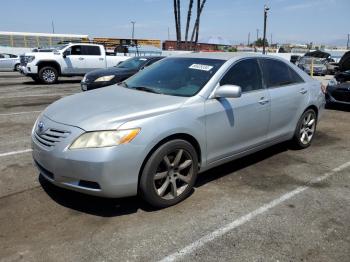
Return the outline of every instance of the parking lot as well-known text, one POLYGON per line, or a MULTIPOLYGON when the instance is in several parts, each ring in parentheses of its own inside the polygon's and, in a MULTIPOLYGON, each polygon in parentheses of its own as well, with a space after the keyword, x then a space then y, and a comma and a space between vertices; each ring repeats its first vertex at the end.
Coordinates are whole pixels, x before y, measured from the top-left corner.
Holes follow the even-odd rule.
POLYGON ((115 199, 102 199, 56 188, 39 178, 38 170, 33 167, 30 149, 30 133, 35 120, 41 111, 51 103, 65 96, 80 92, 80 78, 61 78, 58 83, 50 86, 37 84, 15 72, 0 73, 0 260, 5 261, 155 261, 163 260, 202 261, 349 261, 350 249, 350 109, 344 107, 330 108, 325 111, 312 145, 309 149, 298 151, 292 150, 284 143, 203 173, 199 177, 192 196, 176 206, 161 210, 150 209, 139 198, 115 199))

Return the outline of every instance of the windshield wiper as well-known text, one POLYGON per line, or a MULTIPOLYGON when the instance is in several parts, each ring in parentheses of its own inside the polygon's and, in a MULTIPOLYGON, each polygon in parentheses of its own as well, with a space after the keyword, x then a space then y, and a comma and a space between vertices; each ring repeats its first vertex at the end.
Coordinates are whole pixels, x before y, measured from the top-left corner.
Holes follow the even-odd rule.
POLYGON ((163 94, 162 93, 154 89, 147 87, 143 86, 139 86, 137 87, 131 87, 131 89, 134 89, 147 92, 159 94, 163 94))

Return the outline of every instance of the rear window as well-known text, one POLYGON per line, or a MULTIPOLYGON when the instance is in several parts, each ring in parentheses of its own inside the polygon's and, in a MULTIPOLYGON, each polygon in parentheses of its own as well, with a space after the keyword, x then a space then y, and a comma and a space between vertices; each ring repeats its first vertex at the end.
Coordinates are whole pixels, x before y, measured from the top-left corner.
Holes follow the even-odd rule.
POLYGON ((95 46, 81 46, 83 47, 82 50, 82 54, 85 55, 94 55, 98 56, 101 55, 100 48, 101 47, 95 46))
POLYGON ((263 71, 264 79, 265 82, 268 87, 276 87, 300 83, 304 82, 302 78, 289 66, 285 63, 284 62, 272 59, 260 59, 263 71))

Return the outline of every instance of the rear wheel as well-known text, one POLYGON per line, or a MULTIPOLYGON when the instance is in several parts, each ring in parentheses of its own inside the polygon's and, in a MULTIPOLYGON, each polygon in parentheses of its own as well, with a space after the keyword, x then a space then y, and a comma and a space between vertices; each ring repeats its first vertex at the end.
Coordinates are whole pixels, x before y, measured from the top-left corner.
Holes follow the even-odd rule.
POLYGON ((14 71, 18 71, 16 72, 20 71, 20 64, 16 64, 14 68, 14 71))
POLYGON ((140 193, 142 198, 151 205, 158 208, 164 208, 178 203, 186 198, 190 194, 196 180, 198 171, 198 159, 196 151, 190 143, 183 140, 178 139, 176 140, 170 141, 160 146, 151 156, 146 163, 141 175, 140 184, 140 193))
POLYGON ((316 112, 312 109, 307 109, 309 110, 305 111, 299 120, 294 136, 292 140, 292 144, 294 147, 298 149, 302 149, 306 148, 310 146, 314 136, 316 130, 317 118, 316 112))
POLYGON ((40 81, 46 84, 53 84, 57 82, 58 77, 58 73, 56 69, 52 67, 48 66, 46 67, 44 67, 39 70, 39 77, 40 81))

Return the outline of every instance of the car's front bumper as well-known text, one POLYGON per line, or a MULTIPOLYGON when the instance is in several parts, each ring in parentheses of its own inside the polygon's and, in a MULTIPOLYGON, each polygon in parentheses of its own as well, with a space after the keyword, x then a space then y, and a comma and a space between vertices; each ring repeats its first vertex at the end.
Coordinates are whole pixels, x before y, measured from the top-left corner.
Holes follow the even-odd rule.
POLYGON ((144 158, 140 156, 142 151, 142 146, 130 143, 113 147, 69 150, 69 145, 85 131, 76 127, 59 124, 43 116, 44 125, 50 128, 60 130, 68 130, 69 136, 56 143, 50 147, 42 144, 35 134, 36 131, 34 127, 32 134, 32 153, 35 164, 42 176, 52 183, 60 187, 92 195, 107 197, 121 197, 132 196, 137 194, 139 172, 144 158))
POLYGON ((22 73, 24 75, 28 76, 32 75, 36 75, 38 72, 38 67, 34 65, 30 64, 26 64, 28 65, 21 65, 19 69, 20 73, 22 73))

